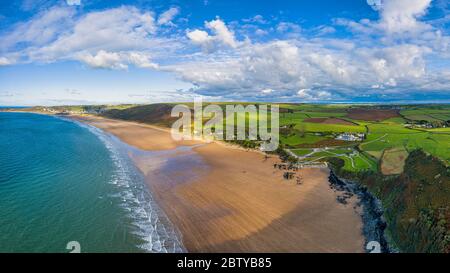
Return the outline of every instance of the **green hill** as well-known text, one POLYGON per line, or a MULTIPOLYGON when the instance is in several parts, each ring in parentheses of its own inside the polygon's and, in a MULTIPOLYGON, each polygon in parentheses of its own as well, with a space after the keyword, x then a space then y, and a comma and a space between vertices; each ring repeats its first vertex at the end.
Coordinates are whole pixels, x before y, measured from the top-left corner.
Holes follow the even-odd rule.
POLYGON ((401 252, 430 252, 435 253, 450 252, 450 169, 444 165, 442 161, 419 150, 411 151, 406 161, 403 173, 395 176, 384 176, 379 173, 368 172, 357 175, 344 170, 343 163, 336 160, 332 160, 334 171, 341 177, 357 180, 364 185, 381 200, 385 211, 385 217, 388 223, 387 230, 389 238, 401 252))
POLYGON ((174 105, 175 104, 171 104, 160 103, 158 104, 154 104, 138 106, 133 107, 124 109, 114 109, 106 111, 101 115, 108 118, 118 119, 143 123, 158 125, 168 127, 178 118, 171 117, 171 111, 174 105))

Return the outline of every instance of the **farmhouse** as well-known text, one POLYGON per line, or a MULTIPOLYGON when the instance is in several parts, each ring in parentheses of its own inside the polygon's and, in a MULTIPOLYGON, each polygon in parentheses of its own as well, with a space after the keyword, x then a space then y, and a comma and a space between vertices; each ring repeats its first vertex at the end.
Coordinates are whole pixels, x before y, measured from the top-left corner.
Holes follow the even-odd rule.
POLYGON ((344 133, 339 135, 334 139, 348 141, 363 141, 365 137, 365 134, 363 133, 344 133))

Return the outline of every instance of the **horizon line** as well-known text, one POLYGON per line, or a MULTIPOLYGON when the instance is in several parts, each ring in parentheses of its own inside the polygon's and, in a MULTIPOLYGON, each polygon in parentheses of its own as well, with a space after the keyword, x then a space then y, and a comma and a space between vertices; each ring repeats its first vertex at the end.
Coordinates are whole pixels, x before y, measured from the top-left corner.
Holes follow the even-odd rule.
MULTIPOLYGON (((382 102, 341 102, 337 101, 333 102, 287 102, 265 101, 203 101, 203 103, 255 103, 260 104, 264 103, 289 104, 298 104, 321 105, 343 105, 347 104, 352 105, 425 105, 429 104, 438 105, 446 105, 450 104, 450 99, 445 101, 404 101, 382 102)), ((60 107, 67 106, 65 107, 76 106, 101 106, 106 105, 110 106, 129 105, 133 105, 140 106, 156 104, 172 104, 193 103, 193 101, 186 101, 182 102, 164 102, 142 103, 104 103, 82 104, 71 104, 49 105, 27 105, 29 106, 21 105, 0 105, 0 108, 22 108, 45 107, 60 107)))

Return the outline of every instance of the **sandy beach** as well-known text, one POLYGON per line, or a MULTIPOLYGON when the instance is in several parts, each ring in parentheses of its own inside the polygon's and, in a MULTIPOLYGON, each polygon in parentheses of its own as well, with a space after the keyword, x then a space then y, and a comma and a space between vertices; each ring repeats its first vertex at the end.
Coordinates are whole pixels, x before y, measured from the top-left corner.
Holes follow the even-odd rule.
POLYGON ((130 145, 143 150, 152 151, 170 151, 187 145, 192 148, 161 155, 157 162, 136 155, 132 156, 140 170, 145 174, 148 184, 158 203, 181 233, 184 246, 190 252, 363 252, 364 238, 362 234, 362 221, 357 208, 355 198, 345 205, 336 201, 337 193, 331 189, 328 182, 328 169, 311 168, 299 170, 304 183, 298 186, 294 180, 290 181, 282 179, 283 171, 274 168, 273 163, 279 163, 279 159, 274 156, 268 157, 259 152, 249 151, 214 142, 209 144, 196 141, 186 141, 176 142, 172 139, 168 130, 148 125, 93 117, 78 117, 76 118, 111 133, 130 145))

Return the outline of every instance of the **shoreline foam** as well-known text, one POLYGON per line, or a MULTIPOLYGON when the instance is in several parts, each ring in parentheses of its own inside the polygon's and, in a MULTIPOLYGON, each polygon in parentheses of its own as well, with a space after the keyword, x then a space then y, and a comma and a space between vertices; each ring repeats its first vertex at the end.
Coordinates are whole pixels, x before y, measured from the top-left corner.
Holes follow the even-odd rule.
POLYGON ((139 237, 143 243, 136 246, 144 251, 161 253, 186 252, 181 242, 177 231, 165 214, 154 200, 154 198, 146 186, 143 175, 135 166, 128 154, 130 147, 113 135, 105 132, 97 127, 70 118, 62 117, 62 119, 67 120, 87 129, 98 138, 103 143, 110 153, 110 156, 116 168, 114 178, 110 183, 115 185, 119 191, 118 196, 111 196, 121 200, 120 205, 122 209, 126 211, 132 222, 131 232, 139 237))

